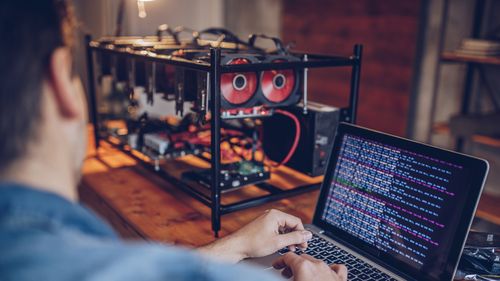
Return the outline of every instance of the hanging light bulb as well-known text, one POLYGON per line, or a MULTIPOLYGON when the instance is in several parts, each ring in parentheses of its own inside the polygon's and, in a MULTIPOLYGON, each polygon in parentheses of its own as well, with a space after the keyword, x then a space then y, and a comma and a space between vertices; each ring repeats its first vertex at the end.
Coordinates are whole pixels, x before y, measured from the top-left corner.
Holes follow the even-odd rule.
POLYGON ((137 0, 138 10, 138 16, 141 18, 145 18, 147 15, 144 2, 148 2, 153 1, 155 0, 137 0))

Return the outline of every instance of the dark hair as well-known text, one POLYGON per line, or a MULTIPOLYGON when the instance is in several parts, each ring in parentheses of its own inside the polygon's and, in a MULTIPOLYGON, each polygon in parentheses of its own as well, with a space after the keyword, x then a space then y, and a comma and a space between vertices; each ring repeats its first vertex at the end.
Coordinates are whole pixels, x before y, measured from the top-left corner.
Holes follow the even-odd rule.
POLYGON ((41 90, 42 82, 46 74, 51 54, 57 48, 63 46, 72 46, 72 40, 74 21, 73 13, 70 4, 63 0, 1 0, 0 5, 0 171, 6 168, 15 160, 23 155, 30 141, 37 137, 36 122, 41 116, 41 90))

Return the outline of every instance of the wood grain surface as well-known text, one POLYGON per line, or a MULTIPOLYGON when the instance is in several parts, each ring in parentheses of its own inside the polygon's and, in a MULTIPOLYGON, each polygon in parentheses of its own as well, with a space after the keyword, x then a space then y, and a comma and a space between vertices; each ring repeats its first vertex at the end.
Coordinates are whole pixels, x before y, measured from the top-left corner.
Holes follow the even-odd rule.
MULTIPOLYGON (((191 246, 197 246, 205 244, 214 239, 211 229, 211 213, 209 208, 137 163, 134 159, 113 147, 109 143, 103 142, 97 155, 93 147, 89 144, 88 155, 84 163, 82 180, 79 190, 81 202, 95 210, 102 217, 106 220, 125 238, 138 239, 144 239, 191 246)), ((310 223, 319 191, 315 191, 222 216, 222 237, 238 229, 266 210, 272 208, 278 209, 299 217, 306 223, 310 223)), ((322 178, 309 178, 286 168, 278 170, 272 178, 273 182, 283 188, 288 188, 298 184, 318 182, 322 178)), ((256 187, 246 187, 235 192, 223 195, 222 203, 229 203, 252 196, 265 194, 256 187)), ((169 171, 175 174, 175 170, 181 170, 187 165, 201 161, 186 156, 186 159, 170 163, 169 171)))

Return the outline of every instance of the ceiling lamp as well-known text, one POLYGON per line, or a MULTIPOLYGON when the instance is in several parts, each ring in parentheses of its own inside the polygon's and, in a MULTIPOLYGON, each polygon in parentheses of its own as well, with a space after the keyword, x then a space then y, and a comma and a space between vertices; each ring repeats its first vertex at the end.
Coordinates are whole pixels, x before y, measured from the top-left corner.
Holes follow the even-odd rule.
POLYGON ((138 10, 138 16, 141 18, 146 18, 147 15, 144 2, 150 2, 155 0, 137 0, 138 10))

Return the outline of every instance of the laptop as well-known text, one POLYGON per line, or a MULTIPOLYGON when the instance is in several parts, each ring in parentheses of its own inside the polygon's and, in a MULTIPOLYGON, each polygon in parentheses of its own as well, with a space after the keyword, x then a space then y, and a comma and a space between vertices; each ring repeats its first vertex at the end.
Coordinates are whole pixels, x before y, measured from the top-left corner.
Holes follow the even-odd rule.
MULTIPOLYGON (((341 123, 338 128, 316 208, 312 225, 305 225, 314 235, 304 253, 323 260, 329 264, 336 263, 345 264, 349 271, 348 280, 452 280, 479 200, 489 167, 487 161, 349 124, 341 123)), ((283 249, 272 255, 246 261, 271 269, 272 262, 289 250, 283 249)))

